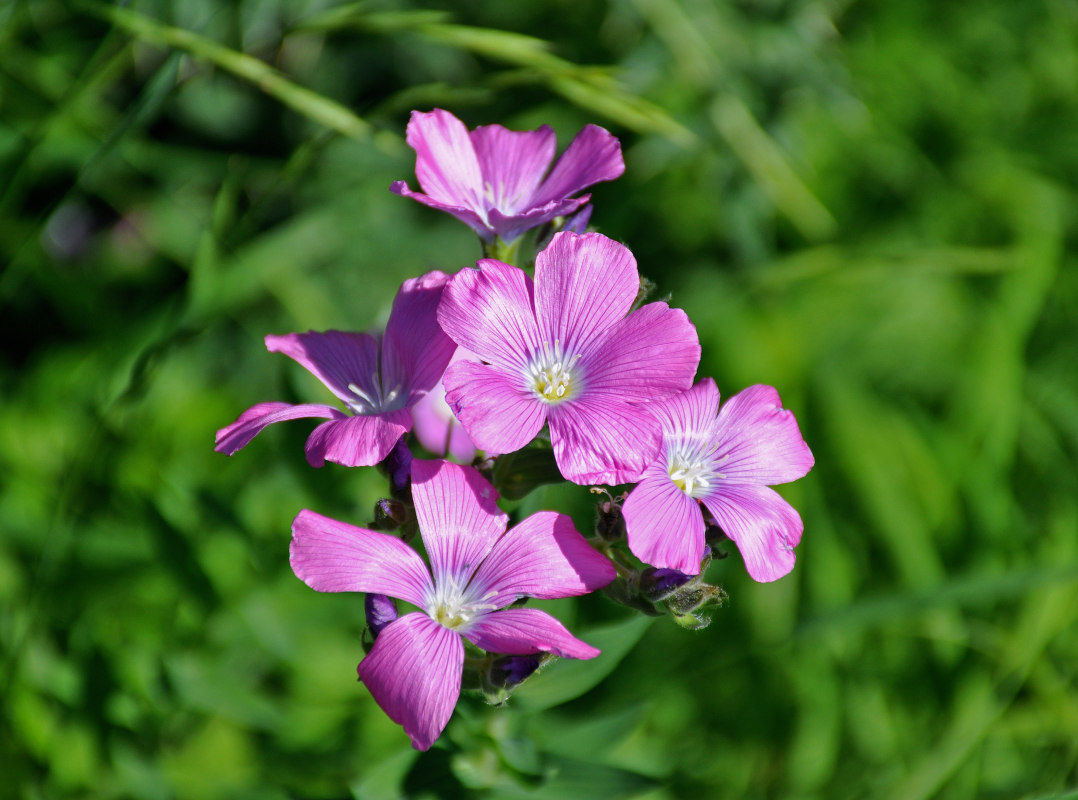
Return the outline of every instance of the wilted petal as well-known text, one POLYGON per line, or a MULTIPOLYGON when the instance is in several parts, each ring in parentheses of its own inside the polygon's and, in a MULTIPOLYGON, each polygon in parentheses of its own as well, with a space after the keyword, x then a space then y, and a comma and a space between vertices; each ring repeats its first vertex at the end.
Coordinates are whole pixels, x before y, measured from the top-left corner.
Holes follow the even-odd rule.
POLYGON ((475 593, 496 607, 507 605, 520 597, 557 598, 586 594, 609 584, 616 576, 616 571, 608 559, 594 550, 576 529, 570 516, 550 511, 540 511, 530 516, 508 531, 496 543, 474 577, 475 593))
POLYGON ((464 636, 477 646, 489 652, 517 655, 545 652, 550 652, 563 657, 589 659, 599 655, 600 651, 575 637, 555 618, 539 609, 507 609, 483 615, 475 620, 464 632, 464 636))
POLYGON ((691 387, 700 358, 701 351, 696 329, 683 310, 668 307, 665 303, 658 302, 643 306, 615 324, 606 336, 602 347, 583 359, 580 367, 586 371, 588 390, 621 393, 628 402, 646 402, 691 387))
POLYGON ((671 568, 690 575, 698 575, 705 548, 705 526, 700 506, 672 481, 664 464, 653 464, 646 470, 638 485, 631 491, 623 506, 628 543, 631 550, 642 562, 661 568, 671 568))
POLYGON ((377 703, 392 720, 402 726, 417 750, 427 750, 443 731, 451 716, 460 693, 464 653, 463 641, 458 634, 441 626, 422 613, 410 613, 387 626, 376 639, 370 652, 359 665, 357 672, 377 703))
POLYGON ((293 333, 281 336, 269 335, 264 338, 268 351, 286 354, 313 374, 339 398, 352 408, 358 403, 366 405, 362 397, 349 387, 354 386, 370 397, 378 395, 379 355, 380 346, 377 340, 369 334, 331 330, 324 332, 293 333))
POLYGON ((469 135, 480 167, 487 206, 509 216, 532 206, 531 198, 542 180, 555 154, 556 136, 552 129, 545 125, 534 131, 511 131, 499 125, 479 126, 469 135))
POLYGON ((802 437, 793 412, 782 408, 778 392, 771 386, 754 384, 726 401, 719 413, 716 428, 719 439, 716 466, 730 481, 771 485, 789 482, 804 477, 814 464, 812 453, 802 437))
POLYGON ((552 444, 559 470, 569 480, 582 485, 595 484, 613 485, 635 481, 656 455, 661 441, 659 427, 655 419, 639 406, 633 406, 610 395, 593 396, 586 394, 580 398, 551 408, 548 419, 552 444))
POLYGON ((414 460, 412 468, 412 493, 417 519, 436 582, 440 585, 447 576, 463 587, 506 528, 508 517, 497 506, 498 493, 475 469, 443 461, 414 460))
POLYGON ((782 577, 791 571, 795 562, 794 548, 800 541, 804 525, 798 512, 773 490, 764 486, 726 484, 719 487, 703 501, 721 528, 738 547, 750 576, 759 582, 769 582, 782 577))
POLYGON ((403 283, 394 300, 384 337, 381 367, 383 394, 398 387, 410 405, 437 384, 456 347, 452 341, 442 330, 437 320, 437 310, 448 275, 434 270, 420 277, 407 280, 403 283))
POLYGON ((282 421, 301 418, 314 418, 345 419, 346 415, 339 410, 329 406, 318 404, 305 404, 295 405, 279 402, 268 402, 258 404, 246 410, 231 424, 217 431, 214 450, 230 455, 241 449, 268 425, 282 421))
POLYGON ((349 417, 344 416, 319 425, 308 438, 305 448, 308 463, 315 467, 322 467, 326 460, 346 466, 372 466, 384 460, 401 436, 411 428, 412 418, 408 409, 400 409, 392 412, 349 417))
POLYGON ((529 355, 539 349, 540 339, 534 311, 532 282, 522 270, 492 259, 478 261, 478 269, 464 269, 454 276, 446 286, 438 312, 438 320, 445 332, 461 346, 470 350, 483 360, 504 369, 523 374, 527 367, 529 355))
POLYGON ((516 451, 534 439, 547 419, 546 406, 527 390, 513 384, 495 366, 463 361, 450 365, 443 379, 447 390, 446 401, 462 424, 476 447, 491 453, 507 453, 516 451))
POLYGON ((635 259, 626 247, 600 234, 578 234, 563 232, 555 235, 549 246, 536 256, 535 277, 535 311, 542 340, 552 346, 557 342, 568 357, 585 356, 601 343, 605 332, 626 316, 639 291, 639 276, 635 259))
POLYGON ((616 179, 625 171, 619 140, 604 129, 594 125, 587 125, 576 136, 534 196, 532 204, 538 206, 557 199, 570 196, 595 183, 616 179))
POLYGON ((417 606, 422 604, 432 585, 431 577, 420 556, 397 537, 340 522, 308 510, 302 510, 293 520, 290 550, 290 563, 296 575, 313 589, 323 592, 363 592, 383 594, 402 599, 417 606))

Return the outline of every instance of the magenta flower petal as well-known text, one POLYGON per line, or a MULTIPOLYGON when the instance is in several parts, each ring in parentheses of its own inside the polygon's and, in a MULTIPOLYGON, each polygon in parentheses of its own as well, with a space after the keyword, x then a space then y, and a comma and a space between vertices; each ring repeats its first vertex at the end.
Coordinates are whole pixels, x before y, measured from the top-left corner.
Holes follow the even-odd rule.
POLYGON ((533 283, 522 270, 495 260, 486 259, 478 262, 478 269, 464 269, 454 276, 445 289, 438 313, 438 321, 447 334, 461 346, 470 350, 483 360, 505 370, 524 372, 527 367, 527 354, 540 348, 541 341, 533 307, 533 283))
POLYGON ((453 115, 441 109, 435 109, 429 113, 413 112, 407 128, 406 142, 417 152, 416 176, 423 191, 434 201, 451 206, 461 206, 475 210, 483 208, 483 175, 469 134, 463 123, 453 115))
POLYGON ((599 655, 600 651, 573 636, 558 620, 541 610, 521 608, 504 610, 484 615, 473 622, 463 633, 468 640, 485 651, 513 655, 522 655, 540 652, 550 652, 560 656, 581 659, 590 659, 599 655))
POLYGON ((653 399, 691 388, 701 353, 696 329, 683 310, 669 307, 664 303, 657 302, 643 306, 613 326, 600 349, 582 359, 582 368, 586 370, 589 388, 594 391, 621 392, 636 402, 653 399))
POLYGON ((511 131, 499 125, 479 126, 470 135, 484 183, 490 194, 484 198, 491 207, 510 217, 529 205, 533 205, 531 199, 555 156, 556 136, 552 128, 545 125, 533 131, 511 131))
POLYGON ((491 209, 488 214, 490 226, 498 236, 507 241, 511 241, 525 231, 543 224, 559 217, 571 215, 581 206, 590 200, 591 194, 585 194, 578 198, 571 198, 553 201, 520 214, 504 215, 496 209, 491 209))
POLYGON ((285 335, 269 335, 264 338, 268 351, 283 353, 312 373, 344 403, 355 410, 370 405, 365 398, 381 395, 377 383, 380 348, 378 340, 368 334, 332 330, 324 332, 293 333, 285 335))
POLYGON ((665 434, 672 437, 697 436, 704 431, 710 432, 716 425, 720 406, 720 395, 714 380, 709 377, 698 382, 686 391, 663 398, 649 405, 649 410, 659 418, 665 434))
POLYGON ((524 390, 514 384, 493 366, 468 362, 459 362, 449 367, 443 380, 447 388, 446 401, 477 447, 489 453, 507 453, 520 449, 535 437, 546 422, 547 414, 545 407, 524 390))
POLYGON ((600 234, 583 234, 557 233, 549 246, 536 256, 535 275, 535 312, 542 341, 560 345, 562 352, 572 357, 586 358, 590 350, 603 341, 603 334, 626 317, 639 291, 640 283, 635 259, 626 247, 600 234))
MULTIPOLYGON (((460 463, 469 463, 475 459, 476 447, 446 401, 444 383, 440 380, 432 390, 420 399, 412 408, 414 424, 413 430, 420 444, 429 451, 438 456, 450 455, 460 463)), ((452 357, 450 364, 460 361, 479 363, 477 356, 464 348, 457 348, 452 357)))
POLYGON ((593 184, 616 179, 624 172, 624 163, 618 139, 600 126, 587 125, 576 136, 533 198, 532 203, 537 206, 571 195, 593 184))
POLYGON ((791 572, 795 562, 794 547, 800 543, 804 525, 798 512, 773 490, 767 486, 745 485, 726 485, 702 500, 727 536, 737 545, 750 576, 760 582, 774 581, 791 572))
MULTIPOLYGON (((477 450, 474 444, 464 428, 456 419, 451 426, 448 450, 448 455, 460 463, 470 463, 475 459, 477 450)), ((487 451, 489 455, 494 455, 494 451, 487 451)))
POLYGON ((268 425, 282 421, 301 418, 314 418, 345 419, 346 415, 337 409, 329 406, 318 404, 305 404, 295 405, 279 402, 265 402, 253 406, 242 413, 235 422, 217 431, 214 450, 230 456, 245 446, 268 425))
POLYGON ((405 281, 396 295, 386 327, 382 348, 381 373, 381 390, 384 398, 396 389, 410 406, 438 383, 456 348, 455 344, 442 330, 437 320, 437 311, 448 276, 437 270, 423 276, 405 281))
POLYGON ((321 424, 312 432, 305 445, 306 456, 309 464, 315 467, 322 467, 326 460, 346 466, 372 466, 384 460, 401 436, 411 428, 412 416, 407 408, 383 413, 350 417, 344 416, 321 424))
POLYGON ((720 451, 721 471, 730 481, 767 485, 786 483, 804 477, 814 464, 814 458, 800 431, 793 413, 783 408, 778 392, 771 386, 755 385, 747 388, 728 400, 719 413, 716 425, 724 431, 723 445, 720 451))
POLYGON ((417 519, 436 582, 456 581, 458 586, 463 587, 500 536, 506 531, 508 516, 497 507, 498 494, 477 470, 443 461, 414 460, 412 466, 412 491, 417 519))
POLYGON ((390 187, 390 191, 401 196, 409 198, 431 208, 448 213, 470 227, 483 239, 489 241, 493 236, 493 231, 486 220, 474 211, 465 207, 439 201, 427 195, 411 190, 405 181, 394 181, 390 187))
POLYGON ((478 594, 487 598, 494 607, 503 607, 521 597, 554 598, 586 594, 606 586, 616 577, 616 571, 608 559, 594 550, 576 529, 570 516, 550 511, 540 511, 530 516, 508 531, 496 543, 472 579, 478 594))
POLYGON ((643 562, 661 568, 670 568, 692 575, 699 574, 705 548, 705 525, 698 503, 673 483, 664 464, 655 464, 648 468, 623 505, 630 549, 643 562))
POLYGON ((396 537, 340 522, 305 509, 294 518, 290 548, 290 563, 295 574, 315 591, 328 592, 346 591, 384 594, 421 606, 432 588, 431 576, 418 554, 396 537))
POLYGON ((391 623, 378 635, 371 650, 358 667, 357 673, 378 704, 394 722, 401 725, 417 750, 427 750, 441 734, 450 718, 459 696, 464 658, 463 641, 458 634, 440 625, 422 613, 410 613, 391 623))
POLYGON ((628 404, 608 395, 590 396, 585 395, 566 408, 554 407, 549 414, 550 435, 556 461, 563 476, 579 485, 604 484, 612 485, 636 481, 658 451, 661 439, 658 423, 644 408, 628 404))

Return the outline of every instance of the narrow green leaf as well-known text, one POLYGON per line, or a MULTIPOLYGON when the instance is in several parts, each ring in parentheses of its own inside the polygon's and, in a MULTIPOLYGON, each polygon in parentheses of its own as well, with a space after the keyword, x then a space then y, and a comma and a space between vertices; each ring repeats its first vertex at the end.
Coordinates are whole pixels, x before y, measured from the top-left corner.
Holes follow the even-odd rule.
POLYGON ((398 150, 401 142, 389 133, 374 133, 371 125, 339 103, 291 81, 274 68, 256 58, 228 48, 192 31, 165 25, 138 13, 92 0, 80 0, 79 6, 89 13, 108 21, 139 39, 185 51, 193 56, 207 61, 251 83, 283 104, 311 119, 343 135, 360 140, 372 139, 386 150, 398 150))

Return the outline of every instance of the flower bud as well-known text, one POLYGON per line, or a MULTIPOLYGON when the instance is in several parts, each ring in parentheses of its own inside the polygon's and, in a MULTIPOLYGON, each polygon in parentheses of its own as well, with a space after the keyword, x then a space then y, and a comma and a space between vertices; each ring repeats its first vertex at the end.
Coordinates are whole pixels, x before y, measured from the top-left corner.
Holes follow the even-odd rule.
POLYGON ((409 520, 408 508, 401 501, 389 498, 383 498, 375 502, 374 519, 371 526, 376 531, 390 531, 395 530, 409 520))
POLYGON ((374 593, 366 593, 365 598, 365 611, 367 623, 373 638, 376 638, 385 627, 397 619, 398 611, 393 599, 385 595, 374 593))
POLYGON ((531 655, 523 655, 503 656, 495 659, 491 665, 488 674, 489 685, 499 688, 511 689, 517 686, 536 672, 548 656, 544 654, 535 654, 531 655))
POLYGON ((652 602, 659 602, 670 596, 678 589, 695 578, 675 569, 649 567, 641 573, 639 585, 645 597, 652 602))
POLYGON ((606 499, 600 501, 597 505, 596 535, 602 540, 608 542, 625 541, 625 523, 622 511, 621 504, 625 498, 625 494, 615 497, 604 490, 592 489, 593 493, 606 494, 606 499))
POLYGON ((410 483, 410 474, 412 458, 412 453, 402 436, 382 463, 383 468, 389 477, 393 494, 400 495, 406 492, 410 483))

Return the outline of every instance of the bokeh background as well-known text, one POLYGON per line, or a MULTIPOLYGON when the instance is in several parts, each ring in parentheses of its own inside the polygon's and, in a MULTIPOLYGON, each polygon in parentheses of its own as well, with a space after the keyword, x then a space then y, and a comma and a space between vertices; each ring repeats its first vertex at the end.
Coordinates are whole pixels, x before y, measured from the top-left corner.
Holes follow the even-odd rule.
MULTIPOLYGON (((342 5, 329 0, 136 0, 126 3, 7 0, 0 10, 0 796, 18 798, 684 798, 1078 798, 1078 275, 1073 254, 1078 157, 1078 5, 1072 0, 464 0, 382 0, 342 5), (429 268, 456 270, 479 257, 475 236, 453 219, 387 192, 391 180, 413 179, 414 156, 402 141, 410 109, 449 108, 470 125, 555 126, 562 146, 588 121, 604 125, 622 139, 628 171, 594 191, 594 226, 632 248, 644 273, 697 323, 703 346, 702 369, 729 395, 754 382, 776 385, 817 456, 813 473, 782 491, 806 520, 795 572, 775 584, 753 584, 734 551, 708 573, 731 597, 704 632, 629 616, 599 596, 551 606, 605 654, 583 670, 560 663, 500 711, 466 698, 437 747, 420 757, 354 679, 363 623, 360 597, 314 594, 291 574, 287 560, 290 519, 303 507, 363 525, 384 485, 376 470, 309 469, 301 453, 310 422, 274 426, 233 459, 212 452, 213 432, 256 401, 328 401, 312 377, 262 346, 265 333, 379 326, 398 283, 429 268)), ((527 499, 590 520, 588 493, 553 487, 527 499)))

